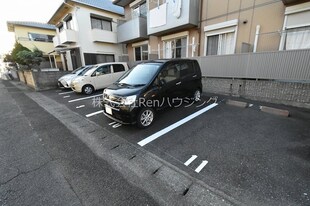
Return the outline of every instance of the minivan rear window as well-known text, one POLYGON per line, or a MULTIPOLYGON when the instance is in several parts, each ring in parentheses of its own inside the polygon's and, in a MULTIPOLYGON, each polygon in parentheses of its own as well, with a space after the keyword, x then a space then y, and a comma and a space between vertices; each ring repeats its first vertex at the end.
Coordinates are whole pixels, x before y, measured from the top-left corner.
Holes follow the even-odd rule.
POLYGON ((195 73, 195 69, 193 63, 191 62, 184 62, 180 64, 180 69, 181 67, 180 72, 182 77, 184 76, 191 75, 195 73))
POLYGON ((117 82, 121 84, 133 85, 145 85, 149 83, 153 78, 156 73, 157 73, 159 68, 161 65, 162 64, 152 63, 150 64, 140 64, 136 66, 132 69, 125 73, 117 82))
POLYGON ((121 72, 125 71, 124 65, 120 64, 113 64, 113 69, 114 73, 121 72))

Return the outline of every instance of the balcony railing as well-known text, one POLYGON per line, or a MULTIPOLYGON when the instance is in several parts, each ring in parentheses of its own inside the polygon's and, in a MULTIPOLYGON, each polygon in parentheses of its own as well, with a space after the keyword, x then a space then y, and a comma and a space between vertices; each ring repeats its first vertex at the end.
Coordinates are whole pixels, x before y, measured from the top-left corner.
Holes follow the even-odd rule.
POLYGON ((53 37, 53 44, 55 48, 63 47, 64 45, 63 46, 60 42, 59 35, 57 35, 53 37))
POLYGON ((109 31, 105 30, 97 29, 92 29, 91 32, 92 38, 94 42, 99 42, 112 43, 114 43, 112 44, 117 43, 117 36, 116 32, 109 31))
POLYGON ((148 27, 147 34, 150 35, 158 35, 170 33, 173 31, 175 31, 183 29, 187 29, 198 26, 199 18, 199 0, 176 0, 175 3, 165 3, 161 5, 151 9, 148 13, 147 23, 148 27), (176 1, 181 1, 181 4, 180 4, 176 1))
POLYGON ((147 33, 147 21, 145 17, 136 17, 132 19, 118 24, 117 30, 118 28, 117 37, 119 43, 128 43, 141 40, 144 40, 148 38, 147 33))
POLYGON ((68 44, 77 42, 77 36, 76 31, 68 29, 65 29, 61 31, 59 35, 60 43, 63 44, 68 44))

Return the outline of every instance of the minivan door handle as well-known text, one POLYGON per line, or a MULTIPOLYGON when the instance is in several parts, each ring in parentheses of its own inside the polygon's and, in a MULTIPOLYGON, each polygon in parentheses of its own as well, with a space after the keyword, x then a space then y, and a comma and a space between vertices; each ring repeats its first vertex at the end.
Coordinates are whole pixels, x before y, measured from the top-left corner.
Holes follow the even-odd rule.
POLYGON ((196 75, 191 76, 194 78, 198 76, 196 75))
POLYGON ((181 83, 182 82, 177 82, 176 85, 180 85, 181 83))

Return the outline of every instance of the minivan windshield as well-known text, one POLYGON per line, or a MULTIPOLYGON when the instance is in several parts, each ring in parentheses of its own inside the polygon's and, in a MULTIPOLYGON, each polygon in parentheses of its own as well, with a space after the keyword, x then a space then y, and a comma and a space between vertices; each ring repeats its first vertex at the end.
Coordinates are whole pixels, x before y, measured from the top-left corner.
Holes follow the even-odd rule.
POLYGON ((83 66, 81 67, 80 67, 72 71, 71 74, 77 74, 84 69, 84 66, 83 66))
POLYGON ((151 81, 161 65, 162 64, 156 63, 148 63, 146 64, 140 64, 136 66, 124 74, 116 83, 121 84, 131 85, 133 86, 142 85, 142 86, 147 84, 151 81))
POLYGON ((93 67, 91 66, 87 66, 89 67, 84 68, 84 70, 79 73, 78 76, 82 76, 83 75, 89 70, 93 67))
POLYGON ((91 76, 98 66, 99 65, 94 65, 96 66, 93 66, 85 72, 86 73, 82 72, 85 73, 82 75, 85 76, 91 76))

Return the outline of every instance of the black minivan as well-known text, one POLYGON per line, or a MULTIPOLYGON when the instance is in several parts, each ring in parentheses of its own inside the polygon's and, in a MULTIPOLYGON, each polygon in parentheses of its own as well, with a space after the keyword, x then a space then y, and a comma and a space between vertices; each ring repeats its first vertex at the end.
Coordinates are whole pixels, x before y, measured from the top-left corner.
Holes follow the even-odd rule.
POLYGON ((111 119, 122 124, 135 124, 141 128, 145 128, 151 125, 155 118, 155 113, 157 110, 168 106, 172 106, 171 102, 175 99, 191 98, 192 101, 199 101, 202 92, 201 73, 200 67, 197 60, 187 59, 171 59, 167 60, 157 60, 144 62, 137 65, 125 73, 114 83, 105 89, 103 93, 103 101, 102 103, 104 114, 111 119))

